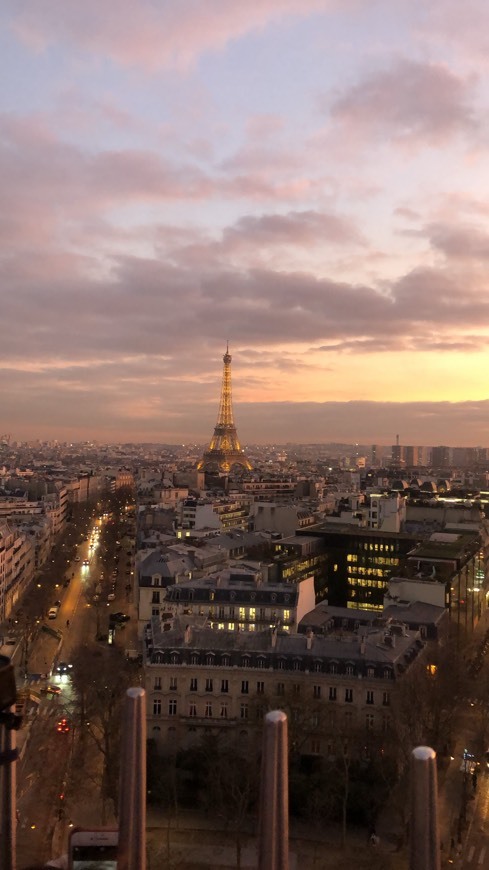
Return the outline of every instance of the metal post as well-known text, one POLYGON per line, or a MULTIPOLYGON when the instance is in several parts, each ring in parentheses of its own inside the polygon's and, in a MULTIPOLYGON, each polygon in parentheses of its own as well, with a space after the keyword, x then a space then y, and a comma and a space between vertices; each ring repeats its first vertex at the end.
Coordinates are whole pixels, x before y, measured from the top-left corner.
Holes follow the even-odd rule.
POLYGON ((411 763, 411 813, 410 836, 410 870, 440 870, 440 849, 437 810, 437 786, 436 753, 429 747, 421 746, 412 750, 411 763))
POLYGON ((143 870, 146 866, 146 702, 144 689, 136 687, 127 690, 123 721, 119 813, 119 833, 118 870, 143 870))
POLYGON ((266 714, 264 726, 260 802, 258 870, 289 870, 288 822, 288 757, 287 734, 287 717, 283 711, 277 710, 266 714))

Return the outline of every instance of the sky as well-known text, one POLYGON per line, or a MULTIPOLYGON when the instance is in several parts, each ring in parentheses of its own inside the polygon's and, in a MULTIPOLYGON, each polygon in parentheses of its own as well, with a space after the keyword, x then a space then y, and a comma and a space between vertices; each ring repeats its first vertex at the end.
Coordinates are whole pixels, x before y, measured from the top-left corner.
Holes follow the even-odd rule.
POLYGON ((181 442, 208 442, 216 421, 226 341, 232 355, 234 413, 241 443, 341 441, 387 444, 436 444, 489 446, 489 5, 483 0, 393 0, 53 0, 2 0, 0 7, 0 432, 21 439, 181 442))

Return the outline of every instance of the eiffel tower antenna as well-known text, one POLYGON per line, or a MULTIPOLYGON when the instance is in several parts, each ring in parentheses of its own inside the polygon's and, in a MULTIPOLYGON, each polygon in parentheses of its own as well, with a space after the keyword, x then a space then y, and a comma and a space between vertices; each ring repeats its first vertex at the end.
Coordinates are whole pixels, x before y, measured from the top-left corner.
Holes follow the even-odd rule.
POLYGON ((232 358, 229 352, 229 341, 227 341, 226 351, 223 357, 223 371, 218 419, 209 445, 198 465, 199 470, 207 470, 216 469, 221 472, 228 473, 233 465, 238 464, 250 471, 252 466, 242 450, 238 437, 233 415, 232 402, 231 371, 231 364, 232 358))

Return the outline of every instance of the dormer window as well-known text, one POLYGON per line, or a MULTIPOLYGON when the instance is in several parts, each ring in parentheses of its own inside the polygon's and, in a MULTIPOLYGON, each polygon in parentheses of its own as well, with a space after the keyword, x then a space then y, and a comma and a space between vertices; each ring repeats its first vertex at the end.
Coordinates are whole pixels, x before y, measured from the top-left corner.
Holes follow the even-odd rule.
POLYGON ((153 576, 152 579, 152 585, 157 587, 161 586, 161 577, 159 576, 153 576))

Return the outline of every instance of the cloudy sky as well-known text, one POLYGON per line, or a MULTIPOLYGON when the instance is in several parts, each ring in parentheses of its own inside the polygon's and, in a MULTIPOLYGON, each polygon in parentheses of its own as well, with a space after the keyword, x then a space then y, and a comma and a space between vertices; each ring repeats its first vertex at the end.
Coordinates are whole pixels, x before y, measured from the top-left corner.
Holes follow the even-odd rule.
POLYGON ((44 437, 163 441, 208 441, 215 422, 226 339, 233 354, 234 414, 242 442, 345 440, 392 443, 399 432, 402 444, 489 444, 489 5, 483 0, 394 0, 17 0, 2 0, 0 7, 0 267, 1 271, 0 430, 18 438, 44 437))

